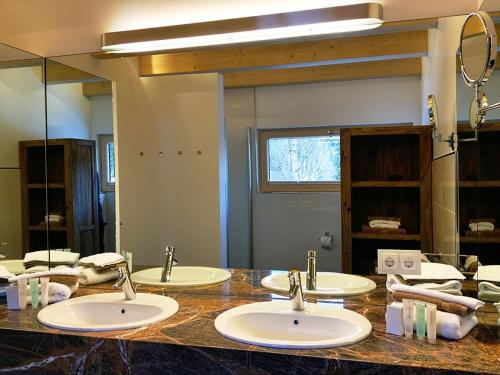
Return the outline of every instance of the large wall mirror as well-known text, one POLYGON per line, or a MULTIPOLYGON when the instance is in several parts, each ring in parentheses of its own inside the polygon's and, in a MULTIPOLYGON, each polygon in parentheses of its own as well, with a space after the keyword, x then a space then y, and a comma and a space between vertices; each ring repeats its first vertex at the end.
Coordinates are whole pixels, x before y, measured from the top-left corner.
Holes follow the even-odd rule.
MULTIPOLYGON (((0 263, 13 273, 24 273, 23 259, 28 253, 44 250, 47 258, 48 240, 47 233, 42 224, 47 214, 46 205, 45 172, 45 150, 44 141, 29 154, 34 161, 27 166, 27 154, 23 152, 22 143, 35 139, 45 140, 46 133, 44 79, 44 58, 1 44, 0 49, 0 215, 0 263), (30 215, 26 215, 22 208, 29 202, 34 208, 30 215), (31 171, 31 178, 27 180, 26 170, 31 171), (22 189, 23 184, 29 184, 29 190, 22 189)), ((49 265, 46 258, 45 266, 49 265)))
MULTIPOLYGON (((482 22, 474 21, 480 26, 476 34, 484 36, 473 40, 469 37, 466 41, 469 45, 461 51, 463 55, 468 54, 468 60, 463 58, 462 64, 479 61, 483 64, 475 64, 473 68, 482 73, 484 77, 479 84, 472 84, 459 74, 457 80, 457 106, 459 125, 459 130, 469 141, 459 145, 461 179, 460 184, 460 253, 465 260, 469 259, 466 270, 473 279, 478 281, 478 297, 485 301, 495 303, 500 302, 500 255, 498 251, 500 244, 500 229, 498 228, 500 216, 500 201, 498 197, 500 192, 500 172, 498 150, 500 139, 500 110, 492 108, 481 112, 487 104, 487 96, 493 103, 500 98, 500 77, 498 64, 490 63, 497 55, 497 44, 492 48, 488 42, 492 37, 498 18, 498 13, 488 7, 488 2, 484 2, 483 9, 488 12, 480 12, 468 18, 469 22, 464 24, 464 30, 470 30, 474 22, 469 20, 476 18, 482 22), (489 58, 483 57, 491 48, 495 54, 489 58)), ((485 311, 496 311, 492 304, 488 303, 485 311)))
POLYGON ((47 165, 48 187, 49 243, 50 250, 72 252, 83 257, 103 252, 116 252, 115 233, 116 229, 115 200, 115 171, 113 125, 113 108, 110 81, 50 59, 46 63, 47 103, 47 165))

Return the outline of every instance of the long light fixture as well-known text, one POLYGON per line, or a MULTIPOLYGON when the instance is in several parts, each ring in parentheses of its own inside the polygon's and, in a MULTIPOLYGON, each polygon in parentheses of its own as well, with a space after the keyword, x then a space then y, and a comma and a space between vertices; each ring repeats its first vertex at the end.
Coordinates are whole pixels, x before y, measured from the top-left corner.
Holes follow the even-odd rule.
POLYGON ((358 4, 257 16, 205 22, 126 31, 106 33, 102 35, 102 50, 107 52, 124 53, 135 53, 156 51, 179 50, 202 47, 249 43, 253 42, 295 38, 371 29, 380 26, 383 21, 383 9, 380 3, 364 3, 358 4))

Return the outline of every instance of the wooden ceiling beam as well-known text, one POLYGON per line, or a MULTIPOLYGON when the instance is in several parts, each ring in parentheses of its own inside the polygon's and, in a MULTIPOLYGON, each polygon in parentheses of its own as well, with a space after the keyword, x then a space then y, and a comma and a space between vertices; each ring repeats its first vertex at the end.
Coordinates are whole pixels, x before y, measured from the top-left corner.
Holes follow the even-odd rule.
POLYGON ((139 71, 141 76, 148 76, 178 74, 233 71, 253 69, 302 67, 347 62, 354 62, 396 58, 426 56, 428 49, 428 33, 426 29, 417 31, 364 36, 283 44, 246 47, 232 47, 190 52, 184 52, 145 56, 139 56, 139 71))
POLYGON ((234 88, 300 84, 321 82, 395 77, 404 76, 421 76, 421 58, 411 58, 409 59, 385 60, 377 61, 343 64, 301 68, 278 69, 238 72, 232 72, 224 73, 224 88, 234 88))
POLYGON ((92 82, 82 82, 82 94, 87 97, 102 96, 108 95, 112 95, 112 85, 111 81, 104 80, 106 81, 92 82))

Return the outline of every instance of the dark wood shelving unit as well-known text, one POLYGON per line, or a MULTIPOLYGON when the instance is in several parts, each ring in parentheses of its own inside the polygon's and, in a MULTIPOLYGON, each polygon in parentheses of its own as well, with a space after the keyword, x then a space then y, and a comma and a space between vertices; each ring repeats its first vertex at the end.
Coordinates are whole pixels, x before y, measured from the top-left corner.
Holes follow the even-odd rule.
MULTIPOLYGON (((500 122, 491 122, 483 125, 478 131, 478 142, 461 142, 458 149, 459 165, 459 216, 460 254, 478 255, 482 264, 500 264, 500 236, 476 235, 478 236, 464 235, 468 228, 468 220, 476 218, 492 218, 496 220, 496 226, 500 226, 500 155, 499 151, 500 139, 500 122)), ((468 124, 458 124, 458 132, 459 138, 469 138, 474 137, 474 133, 468 124)))
POLYGON ((97 187, 95 141, 72 139, 53 139, 47 141, 47 145, 45 150, 45 140, 23 141, 19 143, 21 174, 23 253, 45 249, 70 248, 84 256, 98 253, 98 194, 97 187), (43 221, 47 213, 58 213, 65 217, 65 222, 61 224, 47 223, 43 221))
POLYGON ((395 126, 393 127, 377 127, 349 128, 341 130, 342 166, 341 189, 342 211, 342 270, 347 273, 368 274, 373 273, 378 248, 418 249, 429 253, 432 249, 431 167, 432 149, 431 129, 427 126, 395 126), (400 217, 406 233, 368 233, 362 231, 362 226, 368 224, 368 216, 393 216, 400 217))

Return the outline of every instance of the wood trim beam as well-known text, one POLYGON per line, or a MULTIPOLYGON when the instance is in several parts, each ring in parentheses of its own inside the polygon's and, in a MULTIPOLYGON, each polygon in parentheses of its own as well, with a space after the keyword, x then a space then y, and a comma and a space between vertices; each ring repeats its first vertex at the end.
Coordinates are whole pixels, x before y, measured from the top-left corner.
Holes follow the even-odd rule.
POLYGON ((366 62, 301 68, 277 69, 224 73, 224 88, 233 88, 267 86, 298 84, 313 83, 329 81, 337 81, 380 78, 384 78, 406 76, 420 76, 422 71, 421 64, 421 58, 412 58, 408 59, 386 60, 366 62))
POLYGON ((58 63, 54 61, 47 60, 46 69, 47 84, 54 84, 76 82, 89 82, 102 80, 103 79, 94 75, 69 66, 64 64, 58 63))
POLYGON ((112 83, 109 81, 101 81, 97 82, 82 82, 82 94, 87 97, 99 96, 112 95, 112 83))
POLYGON ((233 47, 190 52, 173 53, 139 57, 139 71, 141 76, 147 76, 194 73, 234 71, 249 69, 260 69, 268 67, 281 68, 288 68, 330 64, 332 63, 377 60, 391 58, 414 57, 426 55, 428 50, 428 34, 427 30, 353 37, 305 42, 247 47, 233 47))

